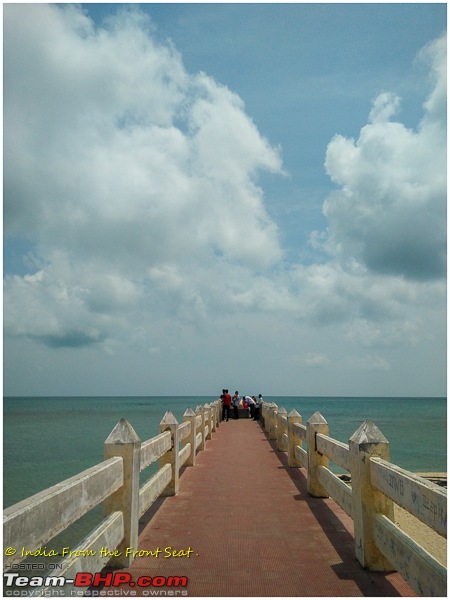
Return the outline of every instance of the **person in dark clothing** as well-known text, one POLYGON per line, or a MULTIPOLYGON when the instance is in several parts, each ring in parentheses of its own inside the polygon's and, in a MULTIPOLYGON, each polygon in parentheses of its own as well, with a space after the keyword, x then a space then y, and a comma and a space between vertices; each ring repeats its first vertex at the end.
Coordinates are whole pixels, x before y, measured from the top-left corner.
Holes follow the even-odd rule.
POLYGON ((231 397, 228 391, 228 389, 224 389, 223 392, 223 397, 222 404, 223 402, 222 417, 222 421, 226 420, 227 422, 229 419, 229 414, 231 403, 231 397))
POLYGON ((254 420, 259 420, 261 407, 262 400, 262 396, 260 393, 259 396, 257 400, 256 401, 254 415, 254 420))

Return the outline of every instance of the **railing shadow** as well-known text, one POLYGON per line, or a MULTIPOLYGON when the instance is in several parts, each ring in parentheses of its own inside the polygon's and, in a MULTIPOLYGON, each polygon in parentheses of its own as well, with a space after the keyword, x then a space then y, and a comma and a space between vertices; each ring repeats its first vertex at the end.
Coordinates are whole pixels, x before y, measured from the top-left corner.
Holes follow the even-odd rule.
POLYGON ((307 493, 307 481, 305 469, 288 467, 287 453, 277 450, 276 440, 270 440, 266 432, 262 431, 265 437, 281 464, 280 468, 285 470, 299 492, 294 498, 299 501, 305 502, 340 558, 342 563, 330 566, 340 579, 353 580, 364 596, 398 596, 402 595, 387 578, 388 573, 375 572, 364 569, 357 561, 354 548, 354 537, 339 517, 329 505, 331 499, 314 498, 307 493))
MULTIPOLYGON (((163 496, 161 495, 155 500, 153 502, 144 514, 140 517, 139 521, 138 530, 138 535, 139 537, 164 503, 167 498, 170 498, 170 496, 163 496)), ((188 467, 184 466, 180 468, 179 475, 180 479, 188 467)))

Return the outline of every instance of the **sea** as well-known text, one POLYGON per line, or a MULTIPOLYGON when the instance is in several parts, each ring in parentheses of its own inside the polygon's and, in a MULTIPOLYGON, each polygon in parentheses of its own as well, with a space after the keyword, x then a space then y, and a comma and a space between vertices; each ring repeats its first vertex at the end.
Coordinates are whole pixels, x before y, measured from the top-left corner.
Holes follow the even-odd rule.
MULTIPOLYGON (((214 401, 215 397, 204 396, 140 397, 4 397, 3 414, 3 475, 4 509, 30 496, 79 473, 103 460, 103 443, 122 417, 129 421, 142 441, 159 434, 159 424, 166 411, 171 411, 180 423, 186 409, 214 401)), ((272 396, 263 398, 267 402, 273 402, 289 411, 294 408, 302 415, 304 423, 318 410, 329 423, 329 436, 345 443, 365 420, 373 421, 390 443, 391 462, 413 472, 447 472, 447 398, 396 397, 388 398, 340 397, 272 396)), ((101 507, 95 509, 53 541, 54 546, 73 544, 87 534, 100 519, 101 507)), ((233 461, 245 460, 245 456, 234 456, 233 461)), ((233 426, 232 419, 226 427, 233 426)))

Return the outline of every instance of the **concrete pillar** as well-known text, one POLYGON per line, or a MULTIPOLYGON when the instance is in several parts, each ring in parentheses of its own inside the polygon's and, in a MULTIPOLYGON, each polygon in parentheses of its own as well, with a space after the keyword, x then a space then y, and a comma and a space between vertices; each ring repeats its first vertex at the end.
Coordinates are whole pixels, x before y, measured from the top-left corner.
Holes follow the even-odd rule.
POLYGON ((222 408, 222 404, 220 399, 218 399, 214 402, 216 403, 217 411, 216 417, 217 421, 216 426, 219 427, 221 422, 222 408))
POLYGON ((277 448, 279 451, 288 452, 288 443, 284 435, 287 434, 287 421, 280 417, 287 417, 287 410, 283 407, 278 410, 276 418, 277 428, 277 448))
POLYGON ((273 404, 274 403, 267 403, 266 406, 265 419, 265 423, 264 428, 267 433, 269 433, 270 428, 270 424, 271 414, 270 410, 273 404))
POLYGON ((204 406, 205 422, 205 427, 207 424, 208 428, 208 433, 206 437, 206 440, 210 440, 212 437, 212 422, 211 413, 212 411, 210 405, 206 402, 204 406))
POLYGON ((220 425, 221 419, 221 415, 222 405, 220 399, 219 399, 215 401, 217 413, 216 414, 216 426, 219 427, 220 425))
POLYGON ((159 458, 158 463, 160 468, 167 464, 171 464, 172 473, 172 477, 170 482, 161 495, 164 496, 168 496, 177 495, 179 491, 179 471, 180 467, 179 452, 179 426, 175 417, 171 411, 166 411, 160 424, 160 432, 170 431, 172 440, 171 449, 159 458))
POLYGON ((124 556, 126 548, 138 548, 139 499, 140 453, 141 441, 130 423, 125 419, 121 419, 109 435, 104 444, 104 454, 105 460, 118 456, 123 458, 124 485, 105 500, 103 506, 105 517, 116 511, 122 511, 124 523, 124 538, 117 548, 120 555, 112 558, 109 564, 115 567, 121 568, 130 567, 133 558, 124 556))
POLYGON ((302 440, 295 436, 294 432, 293 425, 297 423, 302 423, 302 417, 294 408, 288 415, 287 419, 288 423, 288 467, 302 467, 301 463, 295 458, 294 446, 297 445, 301 447, 302 445, 302 440))
POLYGON ((307 423, 308 466, 307 481, 307 491, 312 496, 325 498, 329 496, 327 492, 318 479, 318 469, 321 465, 328 467, 329 463, 329 459, 325 456, 316 451, 316 434, 320 433, 328 435, 329 431, 328 423, 319 412, 315 412, 310 418, 307 423))
POLYGON ((211 410, 211 416, 212 428, 212 432, 214 432, 216 431, 217 421, 217 414, 216 401, 215 401, 210 404, 211 410))
POLYGON ((374 455, 390 462, 390 448, 387 440, 373 422, 365 421, 349 439, 349 449, 351 476, 355 547, 356 557, 362 566, 374 571, 392 571, 392 566, 376 546, 374 536, 374 519, 376 514, 383 514, 393 521, 393 502, 371 485, 370 470, 370 457, 374 455))
POLYGON ((194 411, 190 408, 188 408, 183 415, 183 422, 189 421, 191 425, 191 428, 189 436, 183 440, 184 445, 190 442, 191 446, 191 452, 185 464, 187 466, 195 466, 196 462, 196 458, 195 437, 196 433, 195 428, 195 415, 194 411))
POLYGON ((201 415, 202 420, 201 427, 201 439, 200 443, 197 450, 201 451, 205 450, 206 446, 205 425, 205 414, 204 407, 199 405, 196 408, 195 412, 197 415, 201 415))
POLYGON ((277 425, 276 416, 278 411, 278 407, 276 403, 272 403, 269 409, 268 430, 269 439, 273 440, 277 439, 277 425))
POLYGON ((260 405, 260 421, 262 429, 265 430, 265 424, 267 408, 267 405, 263 400, 260 405))
POLYGON ((218 405, 218 416, 217 427, 219 427, 222 420, 222 401, 219 397, 216 401, 216 402, 218 405))

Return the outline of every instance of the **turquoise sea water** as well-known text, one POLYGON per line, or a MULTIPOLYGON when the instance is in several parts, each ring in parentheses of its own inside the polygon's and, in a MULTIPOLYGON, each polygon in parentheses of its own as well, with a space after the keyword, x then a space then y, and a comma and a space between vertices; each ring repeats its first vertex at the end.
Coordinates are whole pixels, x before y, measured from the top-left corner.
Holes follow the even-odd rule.
MULTIPOLYGON (((121 417, 128 419, 143 441, 159 433, 159 424, 166 410, 171 410, 180 422, 187 407, 195 408, 198 404, 213 401, 213 397, 55 397, 51 398, 4 398, 4 507, 8 506, 103 461, 103 443, 121 417)), ((328 422, 331 436, 345 443, 366 418, 372 420, 391 443, 391 462, 413 471, 447 471, 447 421, 446 398, 342 398, 320 397, 265 397, 265 401, 273 401, 289 411, 294 408, 302 415, 304 423, 316 411, 320 411, 328 422)))
MULTIPOLYGON (((122 416, 127 418, 143 441, 159 433, 159 424, 166 410, 171 410, 179 422, 186 408, 213 401, 214 397, 94 397, 4 398, 4 508, 9 506, 101 462, 103 458, 103 443, 122 416)), ((273 402, 289 411, 294 408, 302 415, 304 423, 316 411, 321 412, 329 424, 330 436, 347 444, 349 438, 366 419, 372 420, 390 442, 392 462, 413 472, 447 470, 447 398, 344 398, 322 397, 265 397, 266 402, 273 402)), ((99 507, 75 524, 61 543, 71 543, 71 534, 77 540, 88 532, 99 518, 99 507)), ((232 421, 225 426, 234 426, 232 421)))

